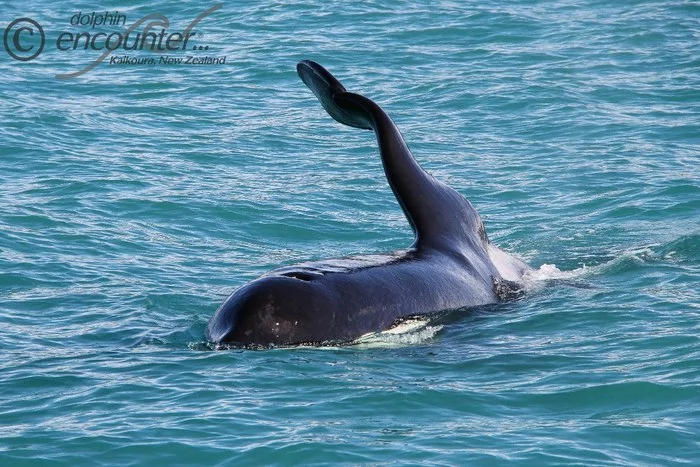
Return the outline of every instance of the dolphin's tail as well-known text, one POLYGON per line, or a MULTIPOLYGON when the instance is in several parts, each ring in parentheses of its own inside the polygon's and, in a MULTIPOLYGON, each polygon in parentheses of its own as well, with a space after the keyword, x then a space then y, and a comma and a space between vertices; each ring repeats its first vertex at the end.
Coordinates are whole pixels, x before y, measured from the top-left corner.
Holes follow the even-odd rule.
POLYGON ((298 62, 297 70, 302 80, 313 92, 329 115, 339 122, 352 127, 374 130, 379 146, 385 173, 392 189, 416 235, 416 246, 433 244, 441 242, 445 239, 461 236, 464 232, 459 220, 470 214, 465 212, 467 203, 463 197, 425 172, 415 160, 395 124, 380 106, 367 97, 346 91, 345 87, 329 72, 319 64, 309 60, 298 62))
POLYGON ((371 116, 361 108, 353 105, 343 97, 355 96, 362 97, 347 92, 344 86, 329 72, 318 63, 308 60, 297 63, 297 71, 302 80, 313 92, 329 115, 337 121, 348 126, 365 129, 372 129, 371 116))

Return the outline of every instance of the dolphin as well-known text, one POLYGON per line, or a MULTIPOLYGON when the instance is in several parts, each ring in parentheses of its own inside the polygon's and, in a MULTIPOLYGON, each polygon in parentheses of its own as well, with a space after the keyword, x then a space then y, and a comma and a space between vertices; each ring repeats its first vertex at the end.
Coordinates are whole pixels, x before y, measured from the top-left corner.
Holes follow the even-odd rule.
POLYGON ((414 242, 408 249, 388 254, 357 256, 339 259, 308 262, 273 270, 235 290, 210 319, 206 330, 209 340, 216 343, 263 346, 351 342, 364 334, 386 330, 406 318, 495 303, 520 294, 520 280, 531 269, 526 263, 490 243, 480 216, 470 202, 456 191, 423 170, 411 153, 396 125, 382 108, 367 97, 350 92, 327 70, 313 61, 305 60, 297 64, 298 74, 315 95, 330 116, 344 125, 373 131, 377 140, 386 178, 414 233, 414 242))

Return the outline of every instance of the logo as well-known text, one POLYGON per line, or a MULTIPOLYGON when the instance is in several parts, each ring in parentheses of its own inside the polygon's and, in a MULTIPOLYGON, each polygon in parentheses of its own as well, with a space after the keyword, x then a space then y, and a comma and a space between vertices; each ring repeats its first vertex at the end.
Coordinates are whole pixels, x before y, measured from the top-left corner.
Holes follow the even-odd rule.
POLYGON ((24 62, 33 60, 40 55, 44 48, 46 40, 44 31, 40 25, 33 19, 24 17, 15 20, 10 23, 5 30, 3 41, 6 50, 13 59, 24 62))
MULTIPOLYGON (((89 72, 103 62, 110 65, 176 66, 181 65, 221 65, 226 63, 226 55, 218 56, 209 52, 210 44, 202 44, 203 33, 196 28, 202 20, 221 8, 224 4, 218 3, 207 9, 182 28, 172 27, 170 20, 166 15, 154 13, 148 14, 127 26, 127 16, 119 11, 85 13, 81 11, 69 18, 70 28, 51 32, 49 46, 55 53, 70 54, 78 60, 92 56, 90 63, 75 71, 60 73, 54 76, 59 79, 75 78, 89 72)), ((38 22, 31 18, 23 17, 14 20, 5 28, 3 39, 4 48, 10 57, 17 61, 28 62, 37 58, 43 52, 47 42, 44 30, 38 22)))

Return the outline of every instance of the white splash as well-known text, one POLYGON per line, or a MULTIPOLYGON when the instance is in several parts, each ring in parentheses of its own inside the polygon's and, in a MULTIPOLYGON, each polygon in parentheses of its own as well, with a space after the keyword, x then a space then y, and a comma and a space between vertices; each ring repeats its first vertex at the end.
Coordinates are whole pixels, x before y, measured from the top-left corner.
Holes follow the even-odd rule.
POLYGON ((540 290, 545 286, 547 282, 555 280, 572 281, 579 279, 592 273, 594 268, 585 266, 569 271, 563 271, 557 268, 555 264, 543 264, 537 269, 533 269, 529 270, 523 275, 522 280, 524 287, 527 292, 532 292, 540 290))
POLYGON ((524 275, 524 279, 527 281, 542 281, 558 279, 574 279, 586 275, 591 271, 591 268, 584 265, 580 268, 569 271, 563 271, 557 268, 555 264, 543 264, 537 269, 528 270, 524 275))
POLYGON ((442 325, 429 326, 430 318, 413 318, 404 321, 385 331, 365 334, 354 341, 351 345, 363 348, 390 348, 415 345, 431 340, 442 328, 442 325))

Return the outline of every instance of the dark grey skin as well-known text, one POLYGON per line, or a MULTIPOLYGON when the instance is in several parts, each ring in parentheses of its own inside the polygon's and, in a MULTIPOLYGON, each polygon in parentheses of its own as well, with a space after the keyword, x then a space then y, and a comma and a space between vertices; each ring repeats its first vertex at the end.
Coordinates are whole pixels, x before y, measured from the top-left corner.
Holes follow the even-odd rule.
POLYGON ((457 192, 424 171, 415 160, 395 124, 378 105, 366 97, 349 92, 324 68, 312 61, 302 61, 296 66, 300 77, 313 92, 331 117, 343 124, 358 128, 373 130, 377 138, 386 177, 415 234, 415 241, 408 250, 386 255, 374 255, 305 263, 274 270, 236 290, 221 306, 209 321, 207 332, 211 342, 242 345, 276 345, 351 341, 367 333, 386 330, 403 318, 498 302, 511 291, 529 268, 526 264, 489 243, 480 217, 470 202, 457 192))

